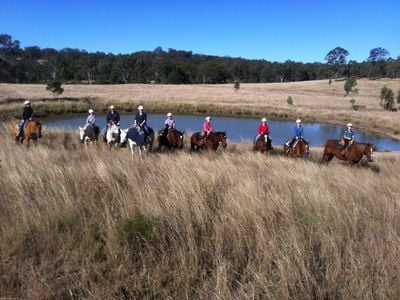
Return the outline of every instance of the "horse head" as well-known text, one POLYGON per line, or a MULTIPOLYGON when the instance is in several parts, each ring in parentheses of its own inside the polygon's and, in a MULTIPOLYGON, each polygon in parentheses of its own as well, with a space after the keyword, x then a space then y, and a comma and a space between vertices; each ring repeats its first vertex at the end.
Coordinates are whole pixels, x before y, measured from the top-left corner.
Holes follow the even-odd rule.
POLYGON ((220 132, 219 135, 219 141, 222 145, 224 149, 225 148, 227 147, 227 136, 226 132, 220 132))
POLYGON ((85 128, 79 126, 79 130, 80 140, 83 144, 85 133, 85 128))
POLYGON ((373 162, 374 160, 373 152, 374 146, 373 144, 368 143, 366 144, 365 145, 364 152, 363 154, 367 156, 368 163, 369 162, 373 162))

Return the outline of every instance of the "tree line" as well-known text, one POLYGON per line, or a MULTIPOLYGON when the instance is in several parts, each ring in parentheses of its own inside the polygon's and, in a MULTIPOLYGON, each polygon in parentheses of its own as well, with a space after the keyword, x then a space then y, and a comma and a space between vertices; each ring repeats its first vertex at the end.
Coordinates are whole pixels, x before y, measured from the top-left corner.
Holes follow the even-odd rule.
POLYGON ((400 78, 400 55, 395 59, 389 57, 389 53, 382 47, 372 49, 368 58, 362 62, 351 60, 347 62, 346 57, 350 53, 343 48, 337 47, 329 52, 325 57, 326 63, 305 63, 288 60, 284 62, 272 62, 265 60, 252 60, 241 58, 224 57, 198 54, 194 54, 190 51, 182 51, 169 48, 167 51, 158 46, 154 51, 141 51, 129 54, 116 54, 100 52, 88 52, 84 50, 66 48, 59 50, 34 46, 21 48, 19 41, 13 40, 11 36, 6 34, 0 34, 0 82, 13 83, 43 83, 53 80, 72 83, 105 84, 132 83, 160 83, 164 84, 217 83, 241 82, 246 83, 302 81, 346 77, 368 78, 375 79, 385 77, 400 78))

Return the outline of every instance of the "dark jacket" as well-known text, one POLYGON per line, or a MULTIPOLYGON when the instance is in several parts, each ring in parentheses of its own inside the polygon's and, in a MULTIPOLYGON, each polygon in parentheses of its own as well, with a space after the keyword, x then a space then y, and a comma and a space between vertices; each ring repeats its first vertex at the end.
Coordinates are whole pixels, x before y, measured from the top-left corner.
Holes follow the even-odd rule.
POLYGON ((147 115, 144 111, 141 116, 139 113, 136 113, 135 118, 136 124, 139 125, 145 120, 147 124, 147 115))
POLYGON ((111 122, 111 121, 115 123, 116 124, 120 122, 120 116, 118 112, 114 111, 114 114, 111 113, 111 111, 109 111, 106 118, 107 124, 111 122))
POLYGON ((33 118, 33 111, 32 107, 29 106, 25 106, 22 111, 21 118, 24 120, 29 120, 29 119, 33 118))

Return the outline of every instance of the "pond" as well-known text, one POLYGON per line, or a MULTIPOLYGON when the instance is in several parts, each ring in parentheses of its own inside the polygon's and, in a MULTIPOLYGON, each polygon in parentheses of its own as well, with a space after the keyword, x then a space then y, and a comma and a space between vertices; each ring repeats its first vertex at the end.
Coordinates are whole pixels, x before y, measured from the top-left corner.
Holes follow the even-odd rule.
MULTIPOLYGON (((257 132, 260 119, 251 119, 227 117, 213 117, 212 123, 215 131, 227 131, 229 141, 238 142, 248 142, 252 141, 257 132)), ((315 123, 303 123, 305 139, 310 142, 312 147, 323 146, 326 140, 331 139, 339 139, 344 131, 345 127, 334 125, 315 123)), ((373 143, 381 151, 385 150, 400 151, 400 141, 370 133, 359 132, 355 127, 355 136, 357 141, 373 143)), ((270 127, 271 137, 274 145, 282 145, 292 134, 295 124, 294 122, 282 121, 267 121, 270 127)), ((178 115, 174 115, 177 125, 177 129, 189 133, 201 130, 204 120, 204 116, 178 115)), ((63 128, 67 130, 77 130, 78 126, 85 125, 86 115, 69 118, 48 120, 43 123, 49 128, 63 128)), ((148 114, 148 123, 155 131, 164 128, 164 121, 167 117, 163 114, 148 114)), ((134 118, 134 114, 121 114, 121 128, 127 128, 131 126, 134 118)), ((97 125, 103 128, 105 125, 105 115, 97 116, 97 125)))

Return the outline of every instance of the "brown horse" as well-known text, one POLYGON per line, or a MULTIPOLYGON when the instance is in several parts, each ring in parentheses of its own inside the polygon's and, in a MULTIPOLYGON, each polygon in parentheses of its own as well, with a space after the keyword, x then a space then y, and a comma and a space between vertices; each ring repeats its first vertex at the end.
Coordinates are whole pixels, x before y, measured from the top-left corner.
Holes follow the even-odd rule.
POLYGON ((340 150, 342 146, 339 144, 339 140, 328 140, 325 145, 322 161, 327 163, 335 157, 341 160, 347 161, 349 164, 351 166, 357 163, 361 160, 364 155, 366 155, 369 162, 373 162, 373 144, 367 143, 362 143, 354 142, 346 149, 343 155, 340 150))
POLYGON ((203 149, 211 150, 216 151, 220 143, 221 143, 223 148, 227 148, 227 137, 226 132, 212 132, 204 139, 201 132, 197 132, 191 135, 191 151, 203 149))
POLYGON ((254 144, 253 148, 255 151, 259 151, 262 153, 266 152, 264 151, 269 151, 273 149, 272 145, 272 141, 269 136, 268 134, 261 134, 258 138, 256 142, 254 144))
POLYGON ((304 156, 308 157, 309 155, 309 143, 307 143, 303 138, 299 138, 301 139, 296 140, 290 149, 286 142, 283 147, 283 155, 295 157, 304 157, 304 156))
POLYGON ((24 125, 23 133, 21 136, 19 133, 19 122, 21 121, 14 122, 12 125, 12 132, 13 138, 17 144, 22 144, 25 139, 27 139, 27 146, 28 148, 30 144, 30 140, 32 140, 34 145, 37 145, 37 140, 42 137, 41 130, 41 124, 39 121, 31 120, 27 120, 24 125))
POLYGON ((164 135, 164 131, 165 129, 159 131, 157 137, 158 146, 157 149, 159 151, 164 147, 170 150, 178 149, 182 149, 184 144, 183 141, 183 133, 179 131, 174 128, 169 128, 168 131, 167 135, 164 135))

